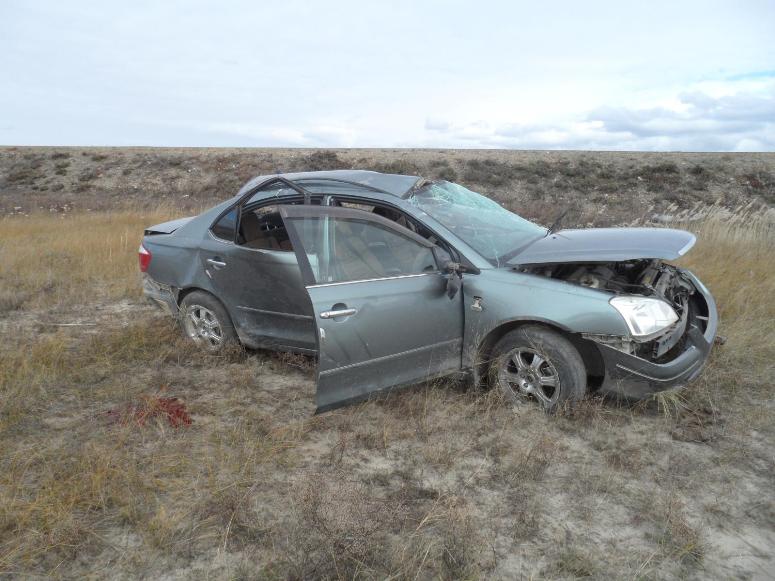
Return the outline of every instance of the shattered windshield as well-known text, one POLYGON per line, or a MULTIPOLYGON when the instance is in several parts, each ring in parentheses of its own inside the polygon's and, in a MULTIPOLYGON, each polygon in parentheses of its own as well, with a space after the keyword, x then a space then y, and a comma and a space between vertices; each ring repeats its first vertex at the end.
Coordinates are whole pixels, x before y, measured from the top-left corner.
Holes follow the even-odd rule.
POLYGON ((412 195, 408 201, 424 211, 451 231, 488 260, 497 266, 504 264, 521 248, 546 234, 546 229, 535 224, 507 210, 494 201, 479 194, 475 193, 460 185, 440 180, 422 188, 412 195))

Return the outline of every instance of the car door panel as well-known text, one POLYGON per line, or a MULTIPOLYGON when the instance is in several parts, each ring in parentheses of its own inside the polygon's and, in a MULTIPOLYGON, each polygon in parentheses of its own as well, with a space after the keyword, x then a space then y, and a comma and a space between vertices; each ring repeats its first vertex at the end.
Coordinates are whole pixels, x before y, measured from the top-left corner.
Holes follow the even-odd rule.
POLYGON ((440 273, 435 273, 344 284, 326 285, 308 288, 318 326, 320 358, 316 402, 319 410, 325 410, 385 389, 419 382, 460 368, 462 341, 462 307, 445 296, 446 280, 440 273), (354 308, 355 313, 345 317, 322 318, 321 313, 354 308))
POLYGON ((238 245, 213 239, 204 245, 202 255, 203 266, 219 298, 226 304, 243 342, 254 347, 301 349, 312 351, 316 347, 315 328, 309 298, 305 291, 296 257, 292 251, 278 251, 246 248, 238 245), (207 261, 222 262, 222 266, 207 261))
POLYGON ((379 265, 355 236, 363 234, 365 225, 393 231, 393 240, 400 234, 414 244, 421 260, 433 245, 410 231, 373 214, 345 208, 298 206, 281 209, 300 264, 317 325, 319 355, 316 404, 321 412, 367 396, 374 392, 417 382, 460 369, 463 327, 462 292, 450 300, 446 293, 447 279, 434 267, 432 272, 407 273, 405 263, 403 274, 385 276, 394 268, 379 265), (358 276, 376 271, 379 276, 370 279, 350 280, 336 278, 358 276), (358 222, 357 228, 343 225, 346 221, 358 222))

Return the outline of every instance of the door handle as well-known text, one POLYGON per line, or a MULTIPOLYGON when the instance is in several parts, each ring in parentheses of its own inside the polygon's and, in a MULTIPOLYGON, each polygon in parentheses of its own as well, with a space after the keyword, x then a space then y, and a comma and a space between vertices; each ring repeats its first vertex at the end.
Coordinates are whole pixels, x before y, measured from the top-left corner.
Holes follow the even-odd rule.
POLYGON ((349 316, 357 314, 357 309, 353 308, 348 308, 350 309, 345 309, 329 311, 324 311, 319 314, 322 319, 329 319, 339 317, 349 316))
POLYGON ((216 258, 211 258, 206 260, 206 262, 212 265, 216 270, 222 268, 226 266, 226 262, 221 261, 216 258))

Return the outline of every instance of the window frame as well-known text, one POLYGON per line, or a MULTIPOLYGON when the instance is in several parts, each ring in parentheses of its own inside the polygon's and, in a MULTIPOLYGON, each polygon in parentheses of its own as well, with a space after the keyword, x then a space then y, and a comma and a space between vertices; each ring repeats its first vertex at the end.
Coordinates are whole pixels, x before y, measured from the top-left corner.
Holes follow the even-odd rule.
MULTIPOLYGON (((375 198, 351 193, 335 194, 310 192, 300 185, 281 176, 273 176, 258 184, 238 197, 236 201, 225 208, 211 223, 208 229, 208 233, 214 240, 250 251, 257 252, 282 252, 284 256, 287 251, 279 250, 251 249, 236 243, 237 234, 239 230, 239 221, 243 209, 253 207, 257 208, 274 203, 281 204, 286 200, 303 200, 303 205, 310 205, 313 198, 321 200, 321 204, 325 203, 326 199, 332 199, 343 202, 362 203, 368 205, 385 207, 401 213, 409 220, 430 231, 437 240, 436 244, 448 252, 456 262, 460 263, 466 273, 473 274, 479 274, 480 270, 457 249, 454 245, 449 242, 432 227, 400 206, 380 198, 375 198), (212 227, 226 214, 234 208, 238 210, 237 221, 234 234, 234 240, 229 241, 216 236, 212 231, 212 227), (256 194, 278 183, 296 192, 296 194, 274 195, 254 202, 248 203, 256 194)), ((352 182, 365 190, 392 196, 392 194, 371 186, 359 184, 352 182)), ((341 183, 350 183, 345 180, 335 180, 341 183)))
POLYGON ((213 220, 208 228, 208 233, 216 240, 227 243, 230 243, 237 247, 241 247, 236 242, 241 215, 244 208, 253 205, 245 203, 261 191, 266 189, 275 184, 281 184, 295 191, 297 195, 274 196, 258 201, 261 204, 256 206, 257 209, 264 202, 269 203, 283 199, 296 198, 298 194, 303 200, 305 205, 309 204, 313 194, 302 187, 283 177, 277 176, 273 176, 262 182, 239 197, 235 203, 228 206, 213 220), (237 209, 238 213, 234 234, 234 239, 230 241, 219 237, 214 234, 212 230, 215 225, 227 214, 233 209, 237 209))

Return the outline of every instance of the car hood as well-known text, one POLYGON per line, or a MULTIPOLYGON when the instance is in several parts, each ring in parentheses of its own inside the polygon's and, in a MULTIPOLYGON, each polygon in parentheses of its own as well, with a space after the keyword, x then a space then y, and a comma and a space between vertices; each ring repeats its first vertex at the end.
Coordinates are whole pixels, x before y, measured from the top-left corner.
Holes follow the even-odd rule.
POLYGON ((687 231, 661 228, 592 228, 563 230, 539 239, 528 246, 509 262, 515 265, 573 262, 613 262, 637 259, 656 259, 675 260, 690 250, 695 243, 696 237, 687 231))
POLYGON ((145 229, 145 235, 154 234, 170 234, 183 226, 192 220, 194 217, 186 217, 158 224, 145 229))

